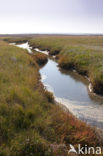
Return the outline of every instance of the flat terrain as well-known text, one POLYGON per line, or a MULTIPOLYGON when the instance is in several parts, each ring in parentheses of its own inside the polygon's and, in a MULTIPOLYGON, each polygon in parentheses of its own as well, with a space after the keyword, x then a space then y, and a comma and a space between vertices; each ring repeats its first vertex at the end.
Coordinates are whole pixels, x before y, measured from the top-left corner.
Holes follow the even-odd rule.
MULTIPOLYGON (((83 145, 86 144, 89 146, 96 146, 100 144, 93 129, 87 125, 80 121, 79 121, 68 112, 64 112, 59 106, 56 106, 54 101, 53 96, 49 91, 45 91, 40 81, 39 68, 40 70, 40 64, 46 63, 47 59, 45 55, 43 54, 38 55, 37 53, 32 55, 28 54, 26 50, 10 45, 7 42, 1 41, 5 39, 1 37, 0 44, 0 155, 5 156, 27 156, 31 155, 36 156, 63 156, 67 155, 67 149, 69 149, 69 144, 73 144, 76 148, 78 143, 83 145)), ((82 71, 89 70, 90 61, 87 60, 87 62, 79 64, 79 60, 82 61, 84 60, 89 57, 91 61, 91 68, 95 67, 94 59, 99 59, 99 64, 102 58, 102 37, 100 37, 100 44, 98 39, 94 38, 95 42, 95 46, 99 48, 99 51, 91 49, 89 43, 89 51, 86 45, 83 46, 84 42, 88 42, 86 38, 85 41, 82 37, 78 38, 64 37, 51 37, 45 36, 38 38, 38 36, 34 38, 29 38, 29 41, 32 46, 50 50, 50 54, 58 54, 59 61, 61 66, 70 63, 69 60, 76 59, 73 62, 77 59, 78 68, 77 69, 82 71), (82 40, 82 50, 80 50, 81 42, 82 40), (94 57, 91 59, 92 53, 94 57), (96 44, 98 40, 99 45, 96 44)), ((24 42, 24 38, 10 38, 5 40, 19 43, 24 42)), ((98 65, 96 60, 96 66, 95 70, 102 69, 98 65)), ((94 42, 90 45, 94 48, 94 42)))
POLYGON ((89 77, 91 82, 93 86, 93 91, 99 94, 102 94, 103 96, 103 36, 37 36, 30 40, 30 44, 35 47, 37 47, 41 49, 45 49, 49 50, 51 55, 56 55, 58 59, 58 64, 59 62, 60 67, 67 69, 75 69, 81 74, 85 75, 89 77))

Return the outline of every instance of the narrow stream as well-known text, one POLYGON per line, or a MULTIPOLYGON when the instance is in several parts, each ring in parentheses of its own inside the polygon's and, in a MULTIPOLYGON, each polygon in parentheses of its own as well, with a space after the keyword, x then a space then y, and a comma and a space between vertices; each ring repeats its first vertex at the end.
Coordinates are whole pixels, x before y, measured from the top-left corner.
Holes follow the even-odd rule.
MULTIPOLYGON (((103 100, 100 98, 95 96, 88 91, 88 89, 89 81, 85 78, 75 72, 71 71, 60 70, 57 63, 53 60, 52 59, 48 59, 48 63, 40 69, 41 78, 43 78, 41 80, 46 88, 47 89, 53 92, 54 95, 56 100, 57 101, 64 105, 78 118, 92 125, 103 129, 103 100)), ((16 45, 16 46, 27 49, 29 53, 32 53, 31 49, 27 43, 24 44, 16 45)), ((49 52, 45 51, 40 51, 39 49, 35 49, 36 51, 41 52, 46 54, 49 52)))

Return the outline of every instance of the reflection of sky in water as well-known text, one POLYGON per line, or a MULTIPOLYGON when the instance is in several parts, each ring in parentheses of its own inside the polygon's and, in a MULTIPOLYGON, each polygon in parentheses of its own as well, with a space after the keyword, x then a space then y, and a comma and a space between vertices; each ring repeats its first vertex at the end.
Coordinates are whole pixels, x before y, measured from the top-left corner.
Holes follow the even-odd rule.
MULTIPOLYGON (((27 43, 19 44, 15 45, 18 47, 25 49, 27 49, 29 53, 32 53, 31 47, 29 47, 28 41, 27 43)), ((12 42, 12 44, 13 44, 13 43, 12 42)))
POLYGON ((77 81, 70 76, 68 75, 62 74, 58 69, 57 65, 54 61, 50 60, 49 61, 46 66, 41 69, 40 71, 41 75, 45 75, 48 76, 44 80, 43 82, 50 85, 50 87, 51 85, 54 91, 54 94, 58 97, 65 98, 70 100, 74 100, 75 99, 77 101, 91 102, 91 100, 88 94, 87 90, 87 86, 81 82, 79 81, 77 81))
POLYGON ((57 63, 51 60, 49 60, 47 64, 40 70, 40 72, 42 76, 42 81, 47 89, 51 91, 53 91, 57 101, 64 104, 74 115, 83 120, 93 125, 95 125, 103 128, 103 115, 102 111, 103 109, 103 105, 101 105, 95 101, 91 99, 88 93, 87 86, 86 84, 82 82, 79 78, 79 74, 78 76, 77 73, 73 73, 73 75, 64 74, 60 72, 57 66, 57 63), (76 80, 77 75, 78 77, 76 80))
MULTIPOLYGON (((96 99, 90 97, 87 90, 87 85, 82 79, 81 81, 81 76, 80 76, 76 73, 70 72, 72 73, 67 74, 67 73, 60 72, 57 66, 57 63, 49 59, 48 63, 42 68, 41 69, 40 71, 42 79, 41 80, 46 88, 53 92, 56 99, 59 102, 68 108, 74 115, 83 120, 91 124, 92 125, 102 128, 103 128, 103 104, 100 104, 99 100, 97 103, 96 99)), ((17 46, 28 50, 29 54, 30 53, 32 52, 30 47, 29 47, 28 43, 23 44, 17 45, 17 46)))
POLYGON ((34 50, 41 53, 48 55, 48 51, 44 51, 40 50, 37 48, 34 49, 34 50))

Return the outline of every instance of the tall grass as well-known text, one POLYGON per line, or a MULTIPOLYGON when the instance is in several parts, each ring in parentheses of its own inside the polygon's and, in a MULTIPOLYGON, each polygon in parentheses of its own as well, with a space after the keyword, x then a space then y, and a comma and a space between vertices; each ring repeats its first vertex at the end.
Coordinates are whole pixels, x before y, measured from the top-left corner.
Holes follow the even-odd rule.
POLYGON ((86 144, 92 146, 97 146, 99 143, 95 133, 93 129, 86 125, 82 122, 74 118, 70 113, 66 113, 53 103, 53 99, 52 95, 44 90, 42 85, 39 80, 40 80, 40 76, 38 71, 39 67, 35 58, 28 54, 27 51, 17 47, 9 45, 1 40, 0 43, 0 155, 5 156, 29 156, 33 155, 38 156, 66 156, 69 144, 70 143, 76 146, 79 143, 83 145, 86 144), (62 150, 60 149, 62 145, 62 150))
POLYGON ((37 47, 41 49, 45 49, 49 50, 51 55, 57 54, 58 62, 60 66, 61 67, 67 69, 72 69, 74 68, 81 74, 87 75, 90 79, 91 83, 92 83, 94 92, 98 93, 103 95, 103 36, 40 36, 42 37, 34 38, 29 41, 32 46, 37 47))

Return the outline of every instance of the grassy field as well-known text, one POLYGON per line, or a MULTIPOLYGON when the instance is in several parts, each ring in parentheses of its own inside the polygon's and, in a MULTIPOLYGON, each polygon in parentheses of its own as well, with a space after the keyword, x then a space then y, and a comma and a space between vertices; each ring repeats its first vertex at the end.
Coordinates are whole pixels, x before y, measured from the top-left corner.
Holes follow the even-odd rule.
POLYGON ((103 95, 103 36, 42 36, 40 37, 41 36, 33 38, 28 42, 34 47, 37 47, 43 50, 45 49, 49 50, 51 55, 56 55, 58 59, 59 66, 66 69, 75 69, 81 74, 86 75, 90 78, 91 84, 92 82, 94 92, 98 93, 103 95))
POLYGON ((10 45, 4 41, 0 40, 0 156, 60 156, 67 156, 67 149, 69 149, 69 143, 73 144, 76 148, 78 143, 83 145, 86 144, 89 146, 98 146, 99 142, 93 129, 88 126, 82 122, 76 119, 69 113, 64 112, 60 107, 55 105, 54 102, 53 95, 47 91, 44 90, 40 80, 39 70, 40 66, 37 64, 43 61, 47 61, 46 57, 42 54, 34 56, 28 54, 26 50, 10 45))

